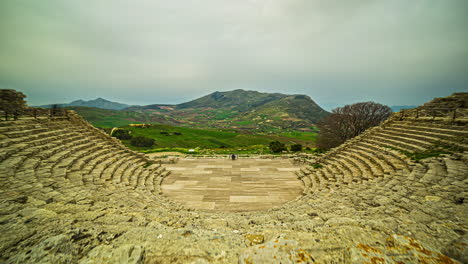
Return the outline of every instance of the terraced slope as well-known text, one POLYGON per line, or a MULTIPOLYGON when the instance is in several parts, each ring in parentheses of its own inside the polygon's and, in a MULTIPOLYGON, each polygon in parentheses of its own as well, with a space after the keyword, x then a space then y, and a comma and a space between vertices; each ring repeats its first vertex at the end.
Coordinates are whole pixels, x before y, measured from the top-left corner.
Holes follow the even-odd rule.
POLYGON ((69 119, 41 120, 23 119, 0 123, 0 262, 7 263, 309 263, 467 263, 468 209, 466 202, 468 190, 468 153, 462 150, 466 144, 466 121, 457 121, 452 124, 436 118, 432 123, 397 115, 380 127, 375 128, 348 142, 315 161, 321 164, 304 168, 302 178, 306 187, 304 195, 275 209, 253 212, 212 212, 187 209, 159 194, 160 181, 166 173, 156 164, 149 165, 143 156, 127 149, 74 115, 69 119), (434 146, 449 146, 445 155, 419 160, 410 160, 411 153, 432 151, 434 146))

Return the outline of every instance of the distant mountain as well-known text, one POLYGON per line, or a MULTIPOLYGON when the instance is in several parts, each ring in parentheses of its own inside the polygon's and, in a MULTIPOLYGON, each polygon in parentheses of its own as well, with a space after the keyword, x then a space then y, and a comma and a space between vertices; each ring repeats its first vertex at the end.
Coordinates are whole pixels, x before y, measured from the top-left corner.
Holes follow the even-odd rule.
MULTIPOLYGON (((87 101, 81 100, 77 100, 67 104, 57 104, 61 107, 79 106, 105 109, 114 110, 121 110, 130 107, 130 105, 114 102, 101 98, 97 98, 97 99, 87 101)), ((54 105, 52 103, 51 105, 46 105, 40 106, 38 107, 46 108, 50 108, 54 105)))
POLYGON ((276 93, 262 93, 255 91, 247 91, 240 89, 226 92, 216 92, 188 102, 177 105, 177 109, 198 108, 221 108, 232 107, 232 109, 241 112, 249 111, 264 104, 287 97, 289 96, 287 95, 276 93))
POLYGON ((407 105, 405 106, 393 106, 389 107, 391 108, 393 112, 398 112, 402 110, 403 109, 410 109, 415 108, 418 106, 409 105, 409 106, 407 105))
POLYGON ((303 95, 289 95, 277 93, 263 93, 255 91, 248 91, 239 89, 237 90, 222 92, 216 92, 185 103, 174 105, 165 105, 157 104, 144 106, 130 107, 125 111, 150 112, 160 115, 165 115, 171 118, 191 126, 202 127, 235 128, 233 129, 264 131, 270 131, 273 129, 310 129, 310 127, 329 113, 323 109, 314 102, 309 96, 303 95))

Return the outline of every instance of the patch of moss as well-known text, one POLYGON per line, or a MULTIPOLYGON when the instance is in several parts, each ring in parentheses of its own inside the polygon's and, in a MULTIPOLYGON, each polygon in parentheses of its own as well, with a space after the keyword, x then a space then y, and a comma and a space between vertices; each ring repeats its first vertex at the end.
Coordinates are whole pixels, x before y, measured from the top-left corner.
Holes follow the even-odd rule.
POLYGON ((439 141, 437 142, 436 142, 429 148, 424 151, 414 152, 410 152, 389 146, 384 146, 387 148, 392 149, 398 151, 413 160, 417 161, 428 158, 434 157, 438 157, 441 155, 445 154, 449 154, 466 151, 465 150, 465 149, 458 145, 439 141))
POLYGON ((153 162, 148 162, 142 166, 144 167, 142 168, 147 168, 153 164, 153 162))
POLYGON ((323 167, 323 165, 319 163, 316 163, 312 164, 312 167, 316 169, 324 168, 323 167))

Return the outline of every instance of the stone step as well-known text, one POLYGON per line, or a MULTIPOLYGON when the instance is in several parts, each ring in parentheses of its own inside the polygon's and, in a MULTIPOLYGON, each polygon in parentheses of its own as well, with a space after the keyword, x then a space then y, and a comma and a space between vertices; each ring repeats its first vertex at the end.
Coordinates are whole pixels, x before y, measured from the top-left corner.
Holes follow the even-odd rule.
POLYGON ((91 162, 96 159, 97 159, 101 156, 111 152, 110 150, 105 148, 102 144, 97 144, 91 151, 90 149, 90 154, 78 159, 72 164, 69 170, 72 171, 80 171, 85 172, 85 167, 91 162))
POLYGON ((423 141, 398 135, 392 134, 386 131, 379 131, 379 133, 372 136, 372 138, 376 138, 379 140, 384 140, 390 142, 391 142, 395 145, 399 146, 402 149, 404 149, 410 152, 416 152, 423 151, 432 146, 432 143, 431 143, 427 141, 423 141))
POLYGON ((146 169, 147 168, 143 168, 142 171, 137 180, 137 184, 136 188, 139 189, 146 189, 146 185, 147 179, 150 175, 151 171, 146 169))
MULTIPOLYGON (((463 137, 451 135, 444 134, 428 133, 421 131, 416 130, 412 130, 396 129, 392 128, 389 132, 393 134, 398 134, 403 136, 407 136, 422 141, 430 142, 434 144, 440 143, 444 144, 455 145, 464 148, 465 150, 468 149, 468 145, 463 143, 463 137)), ((464 137, 466 142, 468 142, 466 139, 468 137, 464 137)))
POLYGON ((382 160, 384 160, 395 170, 400 169, 404 169, 409 170, 408 163, 410 161, 408 157, 396 150, 388 148, 385 144, 381 145, 380 146, 381 142, 370 139, 366 139, 358 143, 359 147, 373 150, 374 155, 378 155, 381 154, 382 160))
POLYGON ((345 157, 341 152, 338 154, 336 154, 332 157, 336 158, 334 159, 339 162, 349 170, 351 171, 352 177, 354 179, 361 179, 364 173, 360 167, 355 165, 348 157, 345 157))
POLYGON ((352 173, 340 163, 331 158, 330 159, 326 159, 324 162, 325 165, 329 165, 330 166, 329 168, 333 171, 335 175, 341 175, 339 178, 339 182, 350 182, 352 178, 352 173))
POLYGON ((357 144, 356 144, 352 146, 354 147, 348 149, 348 151, 353 152, 357 154, 361 157, 366 159, 369 163, 375 165, 381 173, 390 173, 394 171, 393 167, 389 164, 388 157, 382 157, 383 155, 379 153, 380 154, 373 153, 373 150, 369 149, 368 149, 357 144))
POLYGON ((129 184, 133 189, 137 188, 140 176, 142 173, 144 169, 143 167, 145 163, 141 162, 143 163, 139 163, 139 166, 136 167, 130 175, 130 179, 129 184))
POLYGON ((344 178, 344 182, 351 182, 356 179, 354 178, 357 176, 356 169, 357 168, 352 167, 348 162, 337 157, 329 157, 329 159, 331 159, 341 166, 341 168, 345 171, 344 178))
POLYGON ((57 146, 50 151, 51 152, 43 151, 37 154, 36 155, 42 158, 45 163, 45 161, 48 163, 54 165, 59 162, 63 159, 68 157, 73 154, 73 150, 74 151, 82 150, 80 148, 84 146, 89 146, 95 143, 89 143, 89 140, 77 137, 76 140, 71 140, 65 144, 57 146))
POLYGON ((377 158, 368 155, 368 153, 363 152, 358 150, 358 149, 353 148, 348 150, 366 166, 370 171, 374 177, 379 177, 383 176, 383 174, 391 172, 388 169, 383 166, 381 161, 377 158))
POLYGON ((54 148, 48 150, 47 155, 43 153, 46 151, 40 151, 43 149, 41 148, 30 150, 26 156, 24 153, 19 153, 12 155, 8 158, 4 160, 1 162, 1 166, 4 166, 8 168, 8 167, 13 166, 14 170, 19 169, 17 168, 21 167, 22 162, 28 159, 28 157, 34 156, 34 155, 42 160, 42 162, 49 161, 54 154, 65 149, 70 146, 71 146, 72 143, 67 143, 66 145, 58 146, 54 148), (18 161, 21 160, 20 164, 14 161, 18 161), (15 160, 12 162, 8 161, 11 159, 15 160), (21 156, 21 159, 16 158, 21 156))
POLYGON ((404 141, 414 145, 424 146, 422 147, 428 148, 433 145, 434 142, 438 141, 443 140, 443 139, 432 137, 425 136, 421 134, 413 134, 409 132, 411 131, 401 132, 397 132, 390 130, 386 130, 382 132, 380 132, 386 135, 388 135, 393 138, 397 138, 404 141))
POLYGON ((95 181, 97 180, 100 182, 104 182, 112 178, 112 173, 107 169, 113 165, 111 164, 117 163, 120 159, 124 159, 125 157, 125 153, 123 153, 116 155, 112 155, 112 156, 104 160, 95 166, 95 167, 91 172, 93 175, 95 181))
POLYGON ((20 125, 0 126, 0 134, 2 134, 13 131, 20 131, 29 130, 41 127, 41 124, 37 124, 32 123, 28 124, 20 125))
POLYGON ((114 182, 114 176, 116 172, 119 168, 121 166, 126 162, 132 158, 132 155, 131 155, 127 153, 124 153, 118 157, 116 162, 113 163, 105 169, 102 173, 102 175, 106 175, 106 177, 100 176, 106 181, 110 181, 114 182))
POLYGON ((99 155, 99 153, 103 153, 102 150, 103 145, 98 143, 95 143, 92 147, 83 150, 79 152, 72 155, 75 158, 68 168, 68 171, 80 171, 85 164, 90 160, 99 155))
MULTIPOLYGON (((393 125, 392 125, 385 128, 386 130, 404 133, 409 133, 417 135, 423 135, 429 137, 448 139, 448 140, 453 139, 459 137, 464 137, 468 136, 468 132, 466 133, 459 133, 461 134, 455 133, 450 133, 447 131, 434 131, 428 130, 423 127, 411 126, 393 125)), ((449 132, 453 132, 455 131, 451 131, 449 132)))
POLYGON ((325 166, 319 169, 322 173, 322 175, 328 180, 326 181, 335 182, 339 181, 337 179, 337 178, 332 172, 329 168, 328 166, 325 166))
POLYGON ((125 185, 131 187, 132 189, 135 185, 135 181, 136 182, 134 178, 137 175, 134 175, 135 172, 138 168, 143 166, 145 164, 139 161, 137 161, 130 164, 129 165, 123 172, 122 175, 122 181, 125 185))
POLYGON ((120 179, 119 183, 121 183, 125 185, 125 186, 129 186, 130 184, 131 179, 130 177, 132 173, 136 168, 141 160, 137 157, 135 157, 129 161, 123 166, 116 173, 118 176, 119 174, 120 179))
POLYGON ((318 181, 320 190, 328 188, 329 184, 329 182, 327 178, 323 175, 321 170, 316 170, 313 176, 315 176, 318 181))
POLYGON ((95 168, 98 165, 108 159, 111 158, 116 155, 123 153, 124 152, 120 150, 116 150, 112 148, 105 148, 108 150, 105 154, 98 156, 92 160, 87 164, 85 166, 83 169, 83 172, 87 174, 91 174, 91 173, 95 168))
POLYGON ((150 170, 147 170, 148 172, 149 173, 147 178, 146 179, 144 184, 146 189, 152 192, 156 191, 155 190, 155 188, 154 184, 155 178, 159 175, 155 172, 150 170))
POLYGON ((24 143, 29 144, 33 141, 38 140, 51 138, 49 137, 54 136, 60 136, 60 134, 65 132, 65 130, 55 130, 51 131, 46 132, 33 135, 29 135, 24 137, 12 138, 3 138, 0 142, 0 147, 5 148, 15 144, 19 144, 24 143))
POLYGON ((370 142, 370 143, 389 148, 399 152, 403 151, 405 152, 412 153, 416 151, 423 151, 426 149, 419 147, 409 146, 406 144, 396 140, 390 139, 386 136, 382 135, 372 135, 374 136, 365 139, 366 142, 370 142))
POLYGON ((149 177, 146 179, 146 183, 145 184, 149 190, 153 192, 156 190, 156 186, 154 184, 157 178, 158 178, 162 177, 162 173, 165 171, 166 171, 163 167, 159 165, 160 166, 156 168, 152 168, 150 171, 149 177))
POLYGON ((14 176, 15 171, 16 171, 27 158, 26 156, 16 155, 16 154, 9 157, 9 158, 1 163, 1 166, 3 173, 7 174, 7 176, 14 176))
POLYGON ((71 153, 69 156, 63 159, 55 165, 56 167, 61 168, 65 168, 68 170, 72 167, 73 163, 78 159, 90 153, 90 149, 91 151, 94 146, 95 148, 95 143, 92 141, 86 144, 78 145, 77 145, 68 150, 69 153, 71 153))
POLYGON ((48 162, 52 162, 54 160, 48 160, 56 153, 62 151, 68 147, 70 147, 77 144, 82 144, 87 143, 88 140, 79 135, 78 135, 71 137, 45 145, 31 148, 31 153, 27 154, 30 155, 34 155, 39 157, 48 162))
POLYGON ((14 138, 23 137, 31 135, 39 134, 40 133, 46 132, 49 130, 46 128, 42 127, 38 126, 38 127, 30 129, 31 130, 17 130, 7 131, 1 134, 8 136, 6 137, 10 138, 14 138))
POLYGON ((137 157, 133 156, 130 157, 132 158, 127 159, 122 165, 118 167, 116 171, 114 172, 114 176, 112 180, 113 184, 122 184, 127 185, 128 183, 128 179, 126 179, 122 176, 124 176, 124 172, 131 166, 138 162, 139 159, 137 157))
POLYGON ((343 172, 340 171, 341 168, 339 168, 334 164, 326 164, 320 169, 322 170, 324 175, 327 175, 328 180, 329 179, 333 179, 333 182, 337 184, 340 184, 344 182, 344 176, 343 172))
POLYGON ((409 128, 415 130, 419 130, 438 133, 449 134, 457 136, 468 136, 468 127, 466 126, 458 126, 442 125, 434 123, 420 122, 396 122, 391 125, 393 127, 409 128))
POLYGON ((304 175, 304 176, 299 179, 303 182, 304 187, 303 194, 307 194, 308 193, 312 190, 312 186, 313 184, 309 176, 304 175))

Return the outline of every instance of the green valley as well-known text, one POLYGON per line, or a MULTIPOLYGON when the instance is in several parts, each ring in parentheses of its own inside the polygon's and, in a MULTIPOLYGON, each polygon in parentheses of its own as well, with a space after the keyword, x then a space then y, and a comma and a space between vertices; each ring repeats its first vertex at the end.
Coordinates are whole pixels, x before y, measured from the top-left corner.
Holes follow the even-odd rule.
MULTIPOLYGON (((132 136, 144 136, 155 140, 154 146, 150 148, 143 148, 135 147, 130 144, 130 140, 122 140, 125 145, 134 150, 150 152, 159 151, 181 151, 189 149, 211 150, 217 153, 223 153, 227 151, 258 152, 266 152, 268 144, 273 141, 277 140, 288 145, 295 144, 300 144, 306 147, 313 148, 316 134, 313 132, 303 132, 287 133, 276 135, 246 134, 244 133, 214 130, 197 129, 158 124, 154 124, 149 127, 144 127, 122 126, 121 129, 128 130, 132 136)), ((105 130, 110 133, 110 128, 105 130)))

